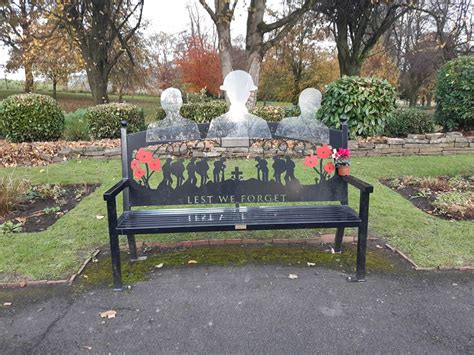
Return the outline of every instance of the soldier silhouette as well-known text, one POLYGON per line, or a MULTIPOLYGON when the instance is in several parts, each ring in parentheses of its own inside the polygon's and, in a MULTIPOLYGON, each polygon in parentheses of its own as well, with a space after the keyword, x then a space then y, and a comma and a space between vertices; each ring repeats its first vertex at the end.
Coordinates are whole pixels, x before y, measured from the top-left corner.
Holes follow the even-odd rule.
POLYGON ((226 167, 225 163, 225 159, 226 158, 222 157, 220 159, 214 162, 213 177, 213 181, 216 183, 225 181, 224 180, 224 172, 226 167))
POLYGON ((187 140, 200 139, 201 137, 197 123, 185 118, 180 115, 180 109, 183 103, 181 92, 175 88, 168 88, 162 92, 160 99, 161 106, 166 113, 166 117, 162 120, 149 124, 147 129, 146 138, 146 142, 151 142, 175 140, 187 140))
POLYGON ((208 159, 207 158, 203 158, 203 159, 196 163, 196 171, 201 178, 201 182, 200 185, 201 187, 206 184, 209 177, 207 173, 209 169, 209 166, 207 161, 208 159))
POLYGON ((257 179, 266 182, 268 182, 268 171, 269 173, 268 167, 268 163, 266 160, 259 157, 254 158, 257 162, 256 166, 257 170, 257 179))
POLYGON ((195 186, 197 182, 196 175, 196 157, 192 157, 186 168, 188 178, 186 182, 187 183, 195 186))
POLYGON ((184 180, 184 174, 185 168, 182 160, 180 159, 171 164, 171 173, 176 176, 177 180, 177 184, 176 187, 180 187, 183 184, 184 180))
POLYGON ((163 178, 163 182, 165 186, 171 186, 173 182, 171 168, 171 163, 172 159, 168 157, 162 167, 163 178))
POLYGON ((249 113, 245 105, 252 91, 257 90, 249 73, 241 70, 235 70, 226 75, 221 90, 225 91, 230 103, 229 111, 222 115, 213 119, 210 124, 207 138, 215 139, 216 138, 245 138, 256 139, 254 138, 269 139, 272 137, 270 130, 266 121, 258 116, 249 113))
POLYGON ((273 161, 272 167, 274 171, 274 177, 276 182, 281 184, 281 174, 283 174, 286 170, 286 164, 284 160, 277 156, 275 156, 273 157, 274 163, 273 161))
POLYGON ((285 157, 286 161, 285 165, 286 171, 286 173, 284 179, 286 183, 287 184, 291 182, 298 182, 298 181, 294 174, 295 166, 295 164, 292 159, 288 156, 285 157))

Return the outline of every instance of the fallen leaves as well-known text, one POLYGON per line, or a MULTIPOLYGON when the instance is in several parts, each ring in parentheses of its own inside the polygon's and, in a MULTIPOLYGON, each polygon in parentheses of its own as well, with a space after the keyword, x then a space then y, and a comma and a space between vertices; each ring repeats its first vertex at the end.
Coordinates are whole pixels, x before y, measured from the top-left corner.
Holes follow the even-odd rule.
POLYGON ((298 277, 298 275, 294 274, 289 274, 288 277, 290 279, 297 279, 298 277))
POLYGON ((102 215, 96 215, 96 219, 100 220, 104 218, 106 216, 102 215))
POLYGON ((162 268, 164 265, 164 263, 160 263, 160 264, 154 266, 157 268, 162 268))
POLYGON ((10 306, 12 305, 12 302, 5 302, 4 301, 3 306, 7 306, 5 307, 10 306))
POLYGON ((100 313, 101 318, 104 318, 111 319, 116 317, 117 313, 115 310, 108 310, 100 313))
POLYGON ((196 264, 199 263, 195 260, 190 260, 189 259, 188 264, 196 264))
POLYGON ((316 265, 316 263, 311 262, 307 262, 307 266, 311 267, 316 265))

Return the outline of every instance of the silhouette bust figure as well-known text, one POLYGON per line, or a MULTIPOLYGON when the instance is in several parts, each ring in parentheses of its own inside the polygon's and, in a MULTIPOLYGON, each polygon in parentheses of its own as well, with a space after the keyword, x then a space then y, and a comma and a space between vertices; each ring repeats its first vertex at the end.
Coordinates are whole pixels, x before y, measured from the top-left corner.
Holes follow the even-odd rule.
POLYGON ((275 135, 290 138, 310 141, 320 143, 329 143, 329 129, 321 122, 317 120, 315 116, 321 105, 322 96, 318 89, 312 88, 307 88, 300 93, 298 104, 301 112, 300 116, 296 117, 289 117, 282 120, 278 126, 275 135))
POLYGON ((200 139, 201 137, 199 132, 198 125, 194 122, 185 118, 180 115, 180 109, 183 103, 181 92, 175 88, 168 88, 161 93, 161 105, 166 113, 166 116, 163 120, 154 122, 148 125, 146 136, 146 141, 149 142, 167 141, 180 140, 187 140, 200 139))
POLYGON ((260 138, 269 139, 272 137, 268 125, 264 119, 249 113, 246 107, 246 103, 249 97, 251 92, 257 89, 250 75, 246 71, 237 70, 229 73, 225 78, 221 90, 225 90, 230 103, 230 107, 228 112, 216 118, 211 121, 207 137, 212 139, 219 138, 260 138))

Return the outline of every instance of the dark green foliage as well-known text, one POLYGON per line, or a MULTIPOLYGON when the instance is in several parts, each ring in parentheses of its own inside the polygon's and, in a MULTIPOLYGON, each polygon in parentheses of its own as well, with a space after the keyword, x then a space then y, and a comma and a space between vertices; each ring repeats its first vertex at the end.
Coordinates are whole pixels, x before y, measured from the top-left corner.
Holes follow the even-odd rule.
POLYGON ((403 108, 395 111, 393 115, 386 121, 384 133, 385 136, 394 137, 405 137, 409 134, 417 134, 432 133, 434 130, 434 122, 433 115, 426 111, 416 108, 403 108))
POLYGON ((86 119, 91 137, 95 139, 112 138, 119 138, 120 136, 121 121, 125 119, 128 123, 128 133, 138 132, 145 129, 145 123, 143 110, 136 107, 135 105, 123 103, 111 103, 109 104, 102 104, 89 108, 86 115, 86 119))
POLYGON ((64 128, 64 116, 56 101, 50 97, 45 95, 31 94, 23 94, 19 95, 11 95, 0 103, 0 130, 5 137, 13 142, 36 141, 48 141, 60 138, 64 128))
POLYGON ((296 117, 300 115, 301 113, 299 106, 295 105, 291 105, 284 108, 284 117, 296 117))
POLYGON ((90 140, 90 135, 89 130, 86 118, 87 110, 83 108, 76 109, 76 111, 65 114, 65 126, 63 135, 64 139, 69 141, 90 140))
POLYGON ((228 111, 225 101, 213 101, 209 102, 189 103, 183 105, 180 112, 183 117, 193 120, 198 123, 205 123, 209 122, 214 118, 219 116, 223 114, 228 111))
POLYGON ((385 80, 374 77, 345 76, 327 85, 326 92, 323 97, 322 106, 318 112, 317 117, 331 127, 339 128, 341 117, 345 114, 348 118, 348 123, 351 136, 371 136, 379 134, 383 132, 386 120, 388 119, 395 109, 396 89, 385 80))
POLYGON ((447 63, 439 70, 438 74, 436 92, 436 101, 437 105, 435 118, 437 123, 443 126, 445 130, 463 129, 471 131, 474 127, 474 57, 460 57, 447 63))

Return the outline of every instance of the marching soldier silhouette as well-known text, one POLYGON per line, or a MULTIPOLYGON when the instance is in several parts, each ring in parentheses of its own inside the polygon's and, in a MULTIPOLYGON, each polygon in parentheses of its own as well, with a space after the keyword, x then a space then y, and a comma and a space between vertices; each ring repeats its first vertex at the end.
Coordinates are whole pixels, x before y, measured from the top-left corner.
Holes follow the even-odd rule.
POLYGON ((273 157, 274 163, 273 161, 272 167, 274 171, 274 177, 276 182, 281 184, 281 176, 286 170, 286 164, 284 160, 277 156, 275 156, 273 157))
POLYGON ((186 182, 187 183, 195 186, 197 182, 196 173, 196 158, 194 157, 192 157, 186 168, 188 178, 186 182))
POLYGON ((257 162, 256 166, 257 170, 257 179, 266 182, 268 182, 268 171, 269 173, 268 167, 268 163, 266 160, 259 157, 254 158, 257 162))
POLYGON ((208 159, 207 158, 203 158, 203 159, 196 163, 196 171, 201 178, 201 182, 200 185, 201 187, 207 183, 209 177, 207 173, 209 169, 209 166, 207 161, 208 159))
POLYGON ((225 163, 225 159, 226 158, 222 157, 220 159, 214 162, 213 177, 213 181, 216 183, 225 181, 224 180, 224 172, 226 167, 225 163))
POLYGON ((177 184, 176 187, 180 187, 183 184, 184 180, 184 174, 185 168, 182 160, 181 159, 176 161, 171 164, 171 173, 176 176, 177 180, 177 184))

